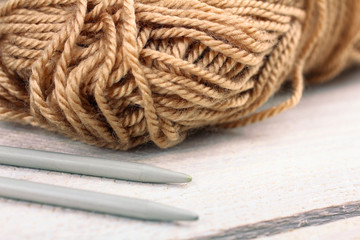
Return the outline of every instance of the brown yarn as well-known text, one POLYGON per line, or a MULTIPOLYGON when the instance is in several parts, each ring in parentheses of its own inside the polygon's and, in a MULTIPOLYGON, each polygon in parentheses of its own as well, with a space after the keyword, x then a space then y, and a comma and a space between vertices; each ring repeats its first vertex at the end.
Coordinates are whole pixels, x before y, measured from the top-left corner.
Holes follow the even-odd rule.
POLYGON ((184 140, 187 130, 210 125, 227 128, 236 127, 259 121, 279 113, 297 104, 301 97, 304 84, 303 73, 309 82, 321 82, 334 76, 346 67, 360 62, 360 0, 222 0, 35 0, 12 0, 0 5, 0 119, 39 126, 93 145, 117 149, 127 149, 151 140, 164 149, 184 140), (289 99, 279 105, 260 112, 254 112, 273 95, 287 79, 293 83, 293 94, 289 99))

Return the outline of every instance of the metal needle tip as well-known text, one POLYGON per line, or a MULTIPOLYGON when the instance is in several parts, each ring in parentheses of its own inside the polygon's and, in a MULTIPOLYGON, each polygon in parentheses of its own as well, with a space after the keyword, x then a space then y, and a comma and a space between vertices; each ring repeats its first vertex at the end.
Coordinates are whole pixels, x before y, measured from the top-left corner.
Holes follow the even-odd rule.
POLYGON ((188 176, 187 181, 187 182, 191 182, 192 181, 192 177, 190 176, 188 176))
POLYGON ((144 181, 156 183, 186 183, 191 181, 191 176, 181 173, 167 170, 167 169, 151 167, 152 166, 143 165, 143 172, 147 174, 143 176, 142 175, 143 181, 144 181))

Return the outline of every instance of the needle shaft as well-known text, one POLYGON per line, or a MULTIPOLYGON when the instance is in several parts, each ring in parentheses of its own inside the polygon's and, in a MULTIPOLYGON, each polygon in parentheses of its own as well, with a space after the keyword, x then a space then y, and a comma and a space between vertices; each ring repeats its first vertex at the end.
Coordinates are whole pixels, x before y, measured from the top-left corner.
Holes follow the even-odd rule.
POLYGON ((57 186, 13 179, 12 178, 0 177, 0 197, 8 198, 27 201, 64 207, 102 213, 146 220, 165 221, 190 221, 197 220, 198 216, 191 212, 150 201, 95 192, 57 186))
POLYGON ((158 183, 183 183, 191 181, 191 177, 185 174, 143 164, 128 162, 111 160, 58 153, 10 147, 0 146, 0 164, 54 171, 64 172, 94 176, 118 179, 141 182, 158 183))

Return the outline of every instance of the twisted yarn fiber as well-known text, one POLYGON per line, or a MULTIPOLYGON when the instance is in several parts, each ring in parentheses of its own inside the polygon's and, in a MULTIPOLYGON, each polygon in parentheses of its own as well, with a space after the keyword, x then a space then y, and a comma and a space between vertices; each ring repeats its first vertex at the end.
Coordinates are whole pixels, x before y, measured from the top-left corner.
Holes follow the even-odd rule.
POLYGON ((345 68, 360 62, 360 0, 354 0, 223 0, 17 0, 10 0, 0 6, 0 119, 39 126, 93 145, 117 149, 127 149, 151 140, 163 149, 176 144, 184 139, 188 130, 210 125, 227 128, 240 126, 268 118, 293 106, 300 100, 304 83, 303 74, 309 82, 321 82, 332 77, 345 68), (293 84, 293 95, 282 104, 260 112, 256 112, 287 80, 293 84))

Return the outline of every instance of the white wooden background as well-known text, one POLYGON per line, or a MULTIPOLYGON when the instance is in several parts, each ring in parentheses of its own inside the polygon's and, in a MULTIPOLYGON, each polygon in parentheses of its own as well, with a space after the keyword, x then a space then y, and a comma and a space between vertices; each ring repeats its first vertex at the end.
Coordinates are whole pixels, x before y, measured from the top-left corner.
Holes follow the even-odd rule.
MULTIPOLYGON (((352 71, 341 76, 336 80, 320 86, 309 86, 300 104, 295 108, 266 121, 235 130, 203 131, 189 137, 183 143, 168 150, 161 150, 150 144, 128 152, 118 152, 93 147, 69 140, 61 136, 31 127, 8 123, 0 123, 0 145, 14 146, 93 156, 98 156, 121 161, 135 161, 154 165, 187 173, 194 177, 192 183, 181 185, 158 185, 135 183, 60 173, 9 167, 0 165, 0 176, 5 176, 64 186, 148 199, 194 211, 200 215, 200 221, 188 223, 165 223, 147 222, 10 200, 0 199, 0 239, 185 239, 220 234, 225 230, 272 219, 290 216, 299 213, 360 200, 360 71, 352 71)), ((324 239, 337 239, 343 235, 360 239, 360 217, 354 217, 317 226, 306 227, 265 237, 267 239, 324 239)))

